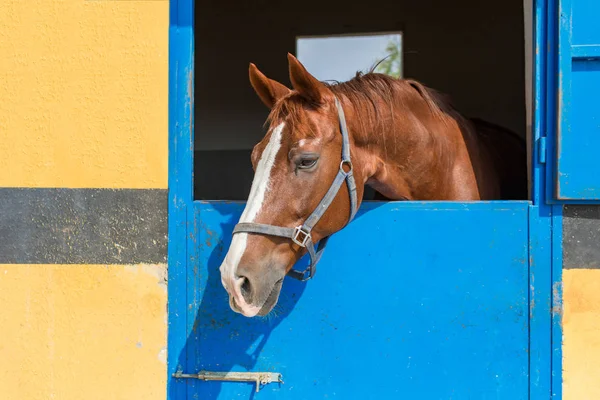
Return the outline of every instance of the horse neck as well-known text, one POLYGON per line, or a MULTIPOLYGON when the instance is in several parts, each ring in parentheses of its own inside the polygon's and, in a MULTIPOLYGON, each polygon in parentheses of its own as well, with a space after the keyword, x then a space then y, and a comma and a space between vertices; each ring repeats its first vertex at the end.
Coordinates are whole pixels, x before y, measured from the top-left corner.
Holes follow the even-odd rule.
MULTIPOLYGON (((465 130, 460 117, 443 113, 437 116, 425 101, 419 98, 405 101, 391 106, 384 102, 374 103, 371 112, 365 111, 365 107, 352 106, 352 119, 349 123, 359 161, 362 168, 363 181, 386 197, 393 200, 467 200, 479 198, 474 169, 470 161, 469 148, 477 145, 468 130, 465 138, 461 129, 465 130)), ((471 154, 478 153, 471 148, 471 154)))

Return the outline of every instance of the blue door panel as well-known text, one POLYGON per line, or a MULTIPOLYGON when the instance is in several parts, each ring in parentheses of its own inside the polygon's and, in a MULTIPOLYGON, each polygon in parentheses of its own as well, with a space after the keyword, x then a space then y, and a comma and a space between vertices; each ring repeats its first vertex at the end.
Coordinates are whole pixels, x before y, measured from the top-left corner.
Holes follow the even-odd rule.
MULTIPOLYGON (((261 319, 249 319, 232 312, 221 284, 218 268, 230 242, 232 229, 243 209, 243 204, 220 202, 202 203, 194 201, 188 241, 188 276, 187 342, 178 359, 186 372, 211 371, 271 371, 283 373, 284 384, 265 385, 255 399, 300 399, 333 398, 350 399, 415 398, 424 399, 479 398, 524 399, 528 397, 528 289, 528 202, 434 203, 366 203, 350 226, 333 236, 313 280, 303 283, 288 278, 285 282, 275 316, 261 319)), ((188 398, 213 399, 252 398, 253 384, 208 382, 186 380, 188 398)))
POLYGON ((570 0, 572 7, 572 44, 577 46, 584 45, 594 45, 600 43, 600 31, 598 28, 598 18, 600 10, 600 7, 597 0, 570 0))
POLYGON ((568 199, 600 199, 600 159, 598 155, 600 150, 600 97, 600 60, 573 60, 572 67, 570 114, 570 125, 561 136, 559 162, 560 167, 559 184, 561 198, 568 199))
POLYGON ((559 66, 558 121, 556 177, 556 196, 557 200, 594 201, 600 200, 600 164, 596 152, 600 147, 600 118, 598 94, 600 93, 600 30, 597 25, 600 20, 600 2, 596 0, 560 0, 559 48, 559 66))

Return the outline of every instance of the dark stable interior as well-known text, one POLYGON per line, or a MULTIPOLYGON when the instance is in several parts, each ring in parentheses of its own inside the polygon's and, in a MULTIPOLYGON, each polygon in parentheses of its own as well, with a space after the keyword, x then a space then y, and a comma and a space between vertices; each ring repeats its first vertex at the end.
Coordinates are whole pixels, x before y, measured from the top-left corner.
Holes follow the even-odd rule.
MULTIPOLYGON (((301 3, 270 0, 240 1, 200 0, 195 2, 195 119, 194 196, 195 200, 245 200, 248 196, 253 176, 250 156, 253 146, 266 134, 264 124, 268 111, 255 94, 248 80, 248 64, 253 62, 269 77, 290 87, 286 53, 296 54, 296 37, 301 36, 353 34, 402 31, 403 37, 403 75, 449 95, 459 111, 468 116, 482 118, 512 130, 522 137, 526 136, 524 20, 522 0, 507 0, 500 2, 489 2, 478 0, 434 1, 390 0, 369 4, 337 0, 307 0, 301 3)), ((372 199, 373 191, 367 191, 364 200, 372 199)))

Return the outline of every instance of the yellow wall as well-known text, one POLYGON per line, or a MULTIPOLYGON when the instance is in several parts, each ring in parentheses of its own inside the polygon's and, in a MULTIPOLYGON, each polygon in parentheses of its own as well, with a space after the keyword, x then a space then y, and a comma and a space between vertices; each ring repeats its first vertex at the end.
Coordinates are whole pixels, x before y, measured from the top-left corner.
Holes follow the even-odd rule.
POLYGON ((600 270, 594 269, 573 269, 563 271, 563 302, 564 306, 563 325, 563 392, 565 400, 600 400, 600 270))
POLYGON ((1 0, 0 6, 0 186, 53 187, 167 188, 168 117, 168 0, 139 1, 89 0, 1 0))
POLYGON ((0 398, 8 400, 29 400, 54 399, 67 400, 96 399, 100 400, 161 399, 166 398, 166 267, 161 265, 112 266, 94 265, 0 265, 0 303, 3 307, 0 317, 0 398))
MULTIPOLYGON (((168 138, 168 0, 138 1, 92 0, 1 0, 0 5, 0 187, 127 188, 167 188, 168 138)), ((166 395, 167 294, 164 276, 166 265, 13 265, 0 265, 0 383, 0 400, 74 399, 164 399, 166 395)))

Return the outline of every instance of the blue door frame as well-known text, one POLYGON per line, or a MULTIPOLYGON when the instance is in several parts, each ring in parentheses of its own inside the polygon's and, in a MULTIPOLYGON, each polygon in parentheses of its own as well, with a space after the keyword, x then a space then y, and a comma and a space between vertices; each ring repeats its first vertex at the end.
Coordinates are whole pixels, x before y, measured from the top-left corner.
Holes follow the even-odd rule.
MULTIPOLYGON (((534 5, 534 86, 532 174, 532 197, 530 202, 516 202, 515 209, 525 204, 529 221, 528 234, 528 288, 527 298, 528 310, 528 391, 530 399, 562 398, 562 332, 561 328, 562 304, 562 206, 552 202, 550 186, 552 172, 545 161, 544 147, 553 150, 556 127, 556 61, 558 10, 558 0, 535 0, 534 5)), ((195 328, 193 319, 188 318, 188 305, 197 303, 203 287, 198 287, 196 282, 189 279, 187 272, 190 257, 195 257, 197 224, 202 224, 202 207, 212 208, 211 204, 198 205, 193 199, 193 160, 194 138, 193 130, 194 74, 194 0, 170 0, 169 56, 169 239, 168 258, 169 272, 168 295, 168 399, 187 399, 192 385, 172 377, 178 368, 189 365, 181 357, 195 328)), ((440 203, 418 203, 411 207, 438 208, 440 203)), ((402 209, 411 205, 388 203, 382 207, 402 209)), ((468 205, 456 203, 447 207, 470 207, 468 205)), ((378 208, 373 203, 365 208, 378 208)), ((190 373, 199 371, 184 371, 190 373)))

